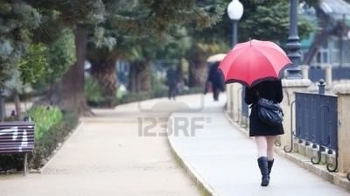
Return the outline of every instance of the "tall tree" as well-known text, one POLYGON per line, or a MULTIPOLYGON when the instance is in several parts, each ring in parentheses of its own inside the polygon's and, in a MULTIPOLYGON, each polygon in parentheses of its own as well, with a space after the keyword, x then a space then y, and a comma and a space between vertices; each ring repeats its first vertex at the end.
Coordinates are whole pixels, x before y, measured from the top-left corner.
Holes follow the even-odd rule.
POLYGON ((115 93, 115 60, 122 55, 123 48, 126 54, 141 54, 142 59, 132 58, 136 60, 132 67, 132 71, 135 71, 136 76, 140 76, 142 86, 141 90, 148 90, 150 87, 150 61, 155 55, 157 49, 156 46, 163 47, 168 41, 169 29, 173 24, 182 25, 191 25, 200 28, 209 26, 217 22, 220 18, 218 13, 223 11, 216 5, 204 5, 193 0, 189 1, 182 0, 154 1, 145 0, 143 1, 122 1, 117 4, 111 1, 104 1, 109 13, 111 13, 106 21, 100 24, 101 28, 105 28, 104 33, 108 40, 112 40, 111 37, 115 37, 117 41, 115 47, 110 46, 111 42, 96 42, 89 44, 88 60, 92 62, 92 74, 99 79, 99 81, 108 96, 113 96, 115 93), (105 45, 96 45, 95 43, 108 43, 105 45), (119 5, 123 2, 123 6, 119 5))
MULTIPOLYGON (((75 57, 74 52, 75 51, 74 38, 73 34, 71 30, 66 28, 60 31, 60 35, 56 40, 49 44, 38 43, 34 43, 30 44, 28 48, 28 52, 22 57, 19 64, 20 78, 21 80, 16 82, 12 80, 14 79, 8 81, 8 83, 13 84, 23 84, 24 88, 30 86, 36 88, 43 88, 49 86, 49 92, 53 91, 52 90, 52 85, 56 83, 75 61, 75 57)), ((13 92, 15 97, 16 110, 17 110, 16 114, 20 115, 21 113, 19 105, 19 98, 17 94, 18 93, 22 92, 22 87, 13 92)))
MULTIPOLYGON (((81 114, 86 112, 86 114, 90 113, 89 109, 87 106, 84 95, 84 65, 88 32, 88 25, 95 25, 103 21, 106 14, 102 0, 56 0, 49 3, 44 0, 25 0, 39 10, 42 10, 42 14, 55 14, 57 23, 59 26, 61 24, 72 29, 75 37, 75 53, 77 61, 74 63, 63 77, 55 86, 55 90, 47 95, 42 101, 59 106, 65 110, 73 110, 76 112, 81 114)), ((55 35, 55 28, 57 32, 57 25, 56 28, 53 24, 46 23, 46 28, 50 28, 48 30, 43 28, 38 29, 38 35, 43 34, 48 36, 42 38, 47 40, 42 40, 37 37, 38 41, 42 41, 51 40, 51 35, 55 35)))
MULTIPOLYGON (((25 2, 21 0, 11 1, 0 0, 0 89, 2 94, 5 87, 10 90, 14 92, 18 103, 18 92, 20 91, 22 84, 20 81, 19 64, 21 57, 26 53, 28 45, 31 41, 30 37, 32 29, 36 28, 39 24, 41 18, 39 14, 35 9, 25 2)), ((3 122, 5 113, 3 104, 0 106, 1 110, 0 112, 1 120, 3 122)))
MULTIPOLYGON (((94 35, 94 28, 105 28, 105 24, 110 24, 111 30, 104 34, 103 40, 114 37, 114 35, 106 34, 115 30, 122 29, 117 36, 124 35, 131 35, 136 36, 151 33, 162 36, 169 25, 174 23, 183 24, 193 24, 199 27, 208 26, 218 20, 215 6, 208 7, 199 5, 201 1, 191 0, 169 0, 165 1, 151 0, 133 0, 135 1, 121 0, 116 1, 110 0, 54 0, 49 3, 45 0, 22 0, 41 11, 42 14, 50 14, 57 13, 57 24, 62 24, 74 29, 76 48, 76 54, 77 60, 75 64, 71 66, 66 74, 56 86, 55 93, 50 95, 44 99, 51 104, 59 105, 64 109, 73 109, 79 113, 89 113, 83 94, 84 75, 83 70, 86 52, 86 46, 94 35)), ((106 77, 99 74, 99 77, 106 80, 107 85, 104 87, 112 87, 113 82, 108 80, 113 80, 116 78, 107 76, 107 74, 112 74, 112 72, 108 72, 99 71, 97 67, 96 73, 104 73, 106 77)), ((111 46, 115 43, 107 43, 108 48, 112 58, 107 58, 107 63, 100 62, 99 64, 107 65, 115 59, 113 50, 111 53, 111 46)), ((95 40, 94 45, 98 50, 106 47, 101 40, 95 40)), ((38 34, 48 34, 49 40, 51 34, 56 32, 40 28, 38 34)), ((54 27, 48 24, 47 26, 54 27)))
POLYGON ((0 88, 4 88, 5 83, 10 77, 13 73, 18 71, 18 65, 19 61, 23 54, 25 54, 28 46, 31 41, 30 37, 32 29, 36 28, 39 24, 41 19, 39 13, 32 7, 28 4, 21 0, 11 1, 0 0, 0 88))

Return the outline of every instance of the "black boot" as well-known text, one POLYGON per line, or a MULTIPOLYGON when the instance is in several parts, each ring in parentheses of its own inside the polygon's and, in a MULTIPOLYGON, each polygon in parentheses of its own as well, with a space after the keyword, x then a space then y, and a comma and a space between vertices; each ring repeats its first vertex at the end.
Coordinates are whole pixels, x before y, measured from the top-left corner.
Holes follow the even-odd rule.
POLYGON ((269 175, 268 162, 267 157, 259 157, 257 161, 258 161, 258 165, 260 169, 262 177, 261 186, 268 186, 270 178, 269 175))
POLYGON ((274 162, 274 158, 273 160, 268 160, 268 169, 270 175, 272 168, 274 162))

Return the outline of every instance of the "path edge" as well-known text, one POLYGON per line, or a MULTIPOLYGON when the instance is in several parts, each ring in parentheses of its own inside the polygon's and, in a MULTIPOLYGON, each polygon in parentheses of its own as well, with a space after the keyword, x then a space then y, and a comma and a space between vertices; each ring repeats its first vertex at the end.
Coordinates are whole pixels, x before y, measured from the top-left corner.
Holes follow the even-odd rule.
MULTIPOLYGON (((167 135, 167 141, 170 148, 171 153, 175 159, 178 164, 184 169, 186 173, 190 178, 196 185, 200 192, 203 196, 219 196, 215 190, 206 182, 196 170, 185 158, 180 155, 178 150, 176 146, 172 140, 171 135, 167 135)), ((170 119, 172 115, 170 115, 168 119, 170 119)))
MULTIPOLYGON (((300 167, 305 169, 312 173, 333 184, 346 190, 346 191, 350 192, 350 182, 340 175, 336 173, 331 173, 326 170, 327 169, 320 167, 324 165, 315 165, 311 163, 310 159, 301 155, 294 153, 285 153, 282 148, 278 147, 275 146, 275 150, 274 148, 275 153, 284 158, 292 162, 300 167)), ((232 120, 229 115, 231 115, 226 111, 224 111, 225 115, 227 119, 231 124, 233 126, 248 137, 249 137, 249 133, 244 128, 240 127, 237 123, 232 120)))

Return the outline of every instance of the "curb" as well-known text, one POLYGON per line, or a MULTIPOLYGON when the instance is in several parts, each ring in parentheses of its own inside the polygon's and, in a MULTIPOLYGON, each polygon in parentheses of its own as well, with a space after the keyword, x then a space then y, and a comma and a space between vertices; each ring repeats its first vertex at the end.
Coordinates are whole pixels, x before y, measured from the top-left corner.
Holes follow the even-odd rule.
POLYGON ((48 160, 44 165, 44 166, 37 170, 30 173, 40 173, 40 174, 44 172, 44 171, 53 160, 55 156, 60 150, 64 145, 70 139, 72 135, 79 131, 84 124, 84 121, 80 119, 76 127, 66 136, 61 145, 57 147, 51 155, 47 158, 48 160))
POLYGON ((350 183, 346 178, 341 176, 342 175, 336 172, 333 173, 329 172, 325 169, 325 165, 321 164, 318 165, 312 164, 310 158, 308 158, 302 155, 295 153, 287 153, 283 152, 280 148, 275 148, 275 152, 282 157, 287 159, 301 167, 305 169, 327 181, 340 187, 345 189, 346 191, 350 192, 350 183))
MULTIPOLYGON (((167 139, 167 140, 171 150, 171 152, 175 159, 185 171, 189 176, 194 183, 195 183, 197 187, 200 191, 201 195, 206 196, 219 196, 215 191, 200 175, 195 169, 196 168, 192 167, 190 163, 180 156, 177 149, 174 144, 173 144, 171 139, 168 134, 167 139)), ((169 118, 171 117, 170 115, 169 118)))
MULTIPOLYGON (((308 158, 300 154, 294 153, 285 153, 282 148, 276 147, 274 148, 275 153, 282 157, 287 159, 300 167, 304 168, 305 169, 327 181, 340 187, 345 189, 346 191, 350 192, 350 182, 344 177, 337 173, 334 173, 328 172, 322 164, 316 165, 312 164, 310 158, 308 158)), ((249 135, 247 131, 242 128, 235 122, 230 118, 229 114, 225 111, 225 115, 229 122, 238 130, 248 137, 249 137, 249 135)))

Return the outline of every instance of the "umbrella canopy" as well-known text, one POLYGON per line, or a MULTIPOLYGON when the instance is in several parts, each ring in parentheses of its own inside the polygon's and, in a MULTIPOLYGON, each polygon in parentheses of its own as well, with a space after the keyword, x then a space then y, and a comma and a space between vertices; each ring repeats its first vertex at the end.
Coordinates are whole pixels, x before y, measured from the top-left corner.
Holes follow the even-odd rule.
POLYGON ((251 86, 257 83, 265 80, 276 79, 280 78, 280 74, 283 69, 287 66, 292 64, 292 63, 284 51, 276 44, 270 41, 250 40, 250 41, 242 43, 237 44, 225 57, 221 62, 219 68, 223 73, 226 83, 239 82, 247 86, 251 86))
POLYGON ((219 53, 208 57, 207 61, 208 63, 213 62, 219 62, 223 60, 226 55, 227 54, 221 53, 219 53))

